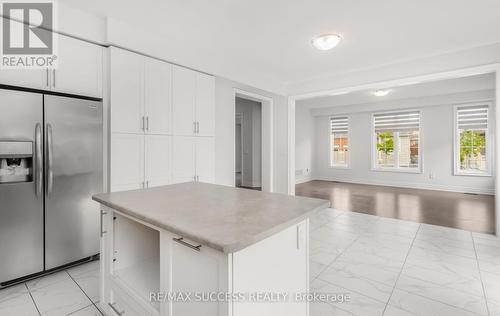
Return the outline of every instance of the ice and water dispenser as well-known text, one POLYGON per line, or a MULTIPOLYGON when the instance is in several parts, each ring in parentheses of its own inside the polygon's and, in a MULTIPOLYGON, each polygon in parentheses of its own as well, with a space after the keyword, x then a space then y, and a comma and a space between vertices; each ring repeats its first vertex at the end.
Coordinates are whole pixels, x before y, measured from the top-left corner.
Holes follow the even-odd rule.
POLYGON ((27 182, 33 181, 33 162, 34 158, 33 151, 33 142, 29 141, 0 141, 0 184, 4 183, 27 182))

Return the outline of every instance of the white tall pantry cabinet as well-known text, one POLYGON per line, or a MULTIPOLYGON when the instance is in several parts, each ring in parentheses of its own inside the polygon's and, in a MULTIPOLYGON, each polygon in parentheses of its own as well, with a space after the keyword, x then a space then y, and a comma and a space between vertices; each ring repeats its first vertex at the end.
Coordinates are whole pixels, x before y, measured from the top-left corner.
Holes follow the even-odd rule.
POLYGON ((109 54, 110 88, 109 92, 110 102, 110 190, 115 191, 143 188, 190 181, 214 182, 215 81, 214 77, 114 47, 110 47, 109 54))

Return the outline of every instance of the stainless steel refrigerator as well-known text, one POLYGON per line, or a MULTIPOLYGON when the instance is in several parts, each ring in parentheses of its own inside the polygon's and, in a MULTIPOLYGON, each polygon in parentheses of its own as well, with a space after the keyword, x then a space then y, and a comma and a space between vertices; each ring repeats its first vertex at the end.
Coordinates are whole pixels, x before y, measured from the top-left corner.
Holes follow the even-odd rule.
POLYGON ((0 288, 10 284, 12 280, 40 273, 96 255, 99 251, 99 215, 98 206, 91 201, 91 195, 102 191, 103 186, 102 173, 102 102, 69 97, 0 89, 0 288))

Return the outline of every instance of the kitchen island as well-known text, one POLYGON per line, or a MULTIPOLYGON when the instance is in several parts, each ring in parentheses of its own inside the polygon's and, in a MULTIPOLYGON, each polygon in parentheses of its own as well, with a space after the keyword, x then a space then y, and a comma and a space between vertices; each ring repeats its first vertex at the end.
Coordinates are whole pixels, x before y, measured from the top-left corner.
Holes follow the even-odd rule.
POLYGON ((94 195, 93 199, 101 204, 101 306, 108 315, 150 315, 173 316, 220 315, 226 316, 261 315, 308 315, 308 300, 297 299, 296 295, 306 293, 308 289, 308 217, 317 211, 329 207, 330 201, 301 197, 297 197, 195 182, 190 182, 147 189, 94 195))

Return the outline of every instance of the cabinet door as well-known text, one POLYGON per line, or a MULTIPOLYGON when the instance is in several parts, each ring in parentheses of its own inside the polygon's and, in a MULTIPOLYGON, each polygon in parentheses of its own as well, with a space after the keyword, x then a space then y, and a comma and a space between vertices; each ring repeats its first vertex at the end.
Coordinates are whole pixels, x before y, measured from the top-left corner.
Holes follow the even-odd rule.
MULTIPOLYGON (((308 225, 306 220, 233 254, 233 292, 248 293, 268 292, 283 293, 306 293, 308 288, 307 266, 308 262, 307 240, 308 236, 308 225)), ((233 314, 241 316, 300 316, 307 315, 308 304, 304 301, 296 302, 292 301, 286 302, 264 302, 257 304, 250 302, 235 302, 233 306, 233 314)))
MULTIPOLYGON (((41 70, 39 69, 29 69, 25 70, 17 69, 0 69, 0 84, 7 85, 37 89, 45 89, 45 90, 49 88, 49 80, 48 73, 46 69, 41 70)), ((11 27, 22 28, 23 24, 19 22, 11 20, 7 20, 11 25, 11 27)), ((0 18, 0 22, 3 26, 4 18, 0 18)), ((37 31, 48 32, 43 30, 42 30, 37 31)))
POLYGON ((195 174, 195 146, 196 138, 191 136, 173 136, 172 157, 172 175, 173 173, 172 182, 175 183, 179 183, 193 181, 195 174))
POLYGON ((101 98, 102 96, 102 75, 103 47, 62 35, 58 35, 58 66, 52 74, 52 90, 71 94, 101 98))
POLYGON ((144 135, 132 134, 112 134, 111 139, 111 160, 110 158, 111 177, 110 181, 111 185, 111 191, 117 191, 142 188, 144 181, 144 135))
POLYGON ((160 186, 169 184, 171 180, 171 156, 172 152, 171 143, 171 136, 155 135, 145 135, 145 178, 148 187, 160 186))
POLYGON ((198 72, 196 75, 196 119, 198 122, 198 135, 203 136, 215 136, 215 77, 204 74, 198 72))
POLYGON ((112 47, 111 49, 110 68, 110 89, 111 111, 111 132, 134 133, 139 134, 144 132, 143 127, 144 108, 143 99, 143 87, 144 59, 140 55, 112 47))
MULTIPOLYGON (((199 252, 172 240, 171 244, 171 274, 172 278, 171 282, 172 286, 171 292, 176 293, 216 293, 223 290, 220 284, 220 280, 221 272, 224 271, 222 260, 222 254, 218 255, 212 250, 202 246, 199 252)), ((201 315, 214 316, 223 315, 222 308, 218 302, 195 302, 194 300, 190 302, 172 302, 172 315, 183 316, 201 315)), ((190 244, 197 245, 197 243, 188 240, 184 240, 190 244)))
POLYGON ((173 120, 173 135, 194 135, 194 117, 196 76, 196 72, 191 70, 176 66, 173 66, 173 82, 172 84, 173 88, 172 92, 173 120))
POLYGON ((196 137, 196 174, 198 177, 200 182, 214 183, 215 179, 215 143, 213 137, 196 137))
POLYGON ((146 58, 145 63, 145 114, 147 118, 146 133, 151 134, 171 134, 171 116, 172 108, 171 104, 172 76, 172 67, 170 64, 150 58, 146 58))

